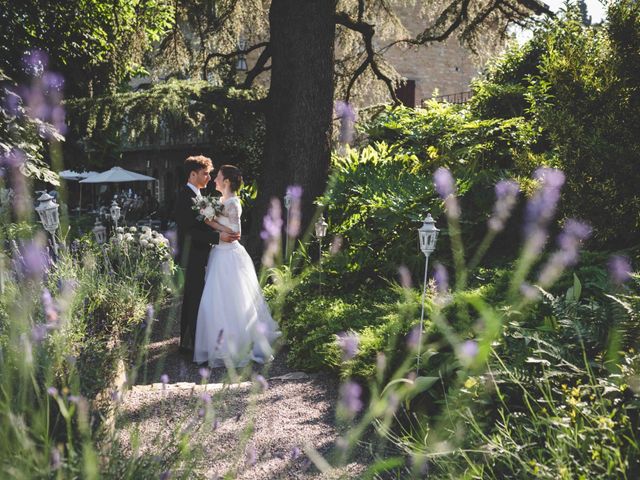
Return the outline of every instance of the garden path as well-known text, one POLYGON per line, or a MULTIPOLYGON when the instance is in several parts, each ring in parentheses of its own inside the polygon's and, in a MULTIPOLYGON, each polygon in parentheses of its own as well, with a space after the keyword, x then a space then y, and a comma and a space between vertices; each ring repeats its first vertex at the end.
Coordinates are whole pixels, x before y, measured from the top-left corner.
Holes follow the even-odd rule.
POLYGON ((277 354, 274 362, 262 371, 246 371, 232 384, 225 369, 214 369, 204 385, 199 370, 188 357, 178 352, 177 325, 168 325, 168 332, 158 333, 150 343, 148 359, 141 368, 134 386, 124 396, 118 423, 125 426, 122 441, 130 445, 132 431, 138 428, 142 452, 160 448, 170 448, 171 431, 187 428, 193 430, 191 445, 202 453, 196 463, 196 472, 207 478, 222 477, 231 470, 233 478, 248 479, 268 479, 355 478, 366 469, 366 454, 364 449, 356 455, 356 460, 332 471, 323 473, 312 464, 305 453, 305 448, 312 447, 324 455, 329 455, 341 435, 335 424, 335 408, 339 383, 335 378, 324 374, 308 374, 291 371, 285 364, 286 353, 282 351, 277 354), (202 396, 205 391, 212 397, 211 409, 214 413, 201 419, 203 402, 202 396), (254 374, 262 374, 268 382, 268 389, 258 392, 257 384, 250 379, 254 374), (164 373, 170 378, 165 386, 159 381, 164 373))

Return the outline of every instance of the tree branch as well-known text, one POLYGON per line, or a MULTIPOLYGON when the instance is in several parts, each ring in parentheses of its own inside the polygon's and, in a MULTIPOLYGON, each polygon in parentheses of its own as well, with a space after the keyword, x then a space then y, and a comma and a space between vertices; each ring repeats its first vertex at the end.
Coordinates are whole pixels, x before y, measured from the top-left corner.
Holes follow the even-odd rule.
POLYGON ((257 76, 261 73, 270 69, 271 68, 265 66, 267 62, 271 57, 271 49, 269 44, 267 44, 263 51, 262 51, 253 68, 249 71, 247 73, 245 80, 243 84, 243 88, 249 88, 252 86, 253 82, 257 76))
MULTIPOLYGON (((382 54, 392 47, 399 44, 404 44, 418 46, 428 43, 446 40, 468 17, 468 9, 470 0, 453 0, 439 16, 434 25, 428 27, 414 38, 407 38, 394 41, 379 50, 382 54), (440 29, 453 14, 456 15, 450 25, 443 31, 439 32, 440 29)), ((482 21, 475 21, 482 15, 483 19, 496 9, 502 12, 512 22, 518 24, 526 17, 526 12, 522 12, 517 10, 516 6, 512 5, 510 0, 495 0, 488 9, 484 9, 473 21, 473 26, 470 25, 464 28, 464 35, 469 35, 482 21), (517 14, 509 15, 503 7, 505 6, 517 14)), ((521 5, 529 11, 536 15, 541 15, 556 16, 545 4, 538 0, 513 0, 517 5, 521 5)))
POLYGON ((349 102, 351 91, 357 79, 366 69, 369 65, 370 61, 368 54, 367 56, 360 66, 356 69, 350 80, 346 90, 345 97, 345 102, 349 102))
POLYGON ((355 21, 345 12, 338 12, 335 16, 336 23, 361 34, 364 42, 367 57, 354 74, 355 78, 351 79, 347 92, 348 96, 352 86, 356 78, 362 74, 366 69, 369 64, 377 78, 381 80, 386 84, 391 97, 392 97, 394 104, 398 105, 401 103, 397 97, 392 79, 382 72, 376 60, 376 54, 373 47, 373 36, 375 32, 374 26, 368 23, 360 21, 355 21))
POLYGON ((203 74, 203 79, 206 80, 207 79, 208 67, 210 61, 214 58, 219 58, 230 59, 235 57, 241 54, 247 54, 259 48, 266 47, 269 45, 269 42, 260 42, 244 50, 239 49, 233 52, 228 53, 212 52, 208 54, 204 61, 202 72, 203 74))

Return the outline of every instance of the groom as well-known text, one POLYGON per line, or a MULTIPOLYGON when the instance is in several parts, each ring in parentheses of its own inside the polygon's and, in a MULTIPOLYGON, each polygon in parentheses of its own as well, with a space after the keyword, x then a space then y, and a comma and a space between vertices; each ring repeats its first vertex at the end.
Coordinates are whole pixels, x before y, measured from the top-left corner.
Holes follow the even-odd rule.
POLYGON ((193 208, 193 198, 201 196, 200 190, 206 187, 211 178, 212 161, 208 158, 201 155, 188 157, 184 163, 184 167, 187 183, 178 193, 174 213, 174 217, 177 223, 178 253, 176 260, 183 268, 185 272, 184 292, 181 313, 181 324, 180 351, 186 353, 192 353, 194 348, 196 324, 199 306, 205 282, 205 270, 212 245, 218 244, 220 239, 227 242, 231 242, 240 238, 238 234, 219 233, 197 218, 198 214, 193 208))

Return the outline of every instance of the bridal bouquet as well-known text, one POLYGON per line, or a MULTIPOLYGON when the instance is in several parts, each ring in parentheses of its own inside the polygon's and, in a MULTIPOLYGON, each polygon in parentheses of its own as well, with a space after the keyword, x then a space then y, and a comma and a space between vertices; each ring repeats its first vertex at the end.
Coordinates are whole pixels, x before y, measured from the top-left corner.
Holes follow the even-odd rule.
POLYGON ((223 209, 223 206, 218 197, 208 196, 193 197, 194 206, 193 204, 192 209, 199 213, 198 218, 200 220, 212 220, 216 216, 222 213, 223 209))

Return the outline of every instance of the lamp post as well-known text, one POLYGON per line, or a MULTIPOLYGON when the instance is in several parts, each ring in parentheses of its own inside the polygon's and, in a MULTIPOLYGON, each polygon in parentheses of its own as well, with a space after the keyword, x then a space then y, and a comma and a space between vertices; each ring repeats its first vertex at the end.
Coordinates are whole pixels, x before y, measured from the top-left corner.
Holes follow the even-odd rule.
POLYGON ((246 58, 246 54, 244 52, 247 47, 246 41, 241 37, 238 42, 238 52, 236 64, 236 71, 241 72, 246 72, 248 69, 246 58))
POLYGON ((319 292, 321 295, 321 285, 322 263, 322 239, 326 236, 328 224, 326 223, 322 213, 320 217, 315 224, 315 234, 318 239, 319 251, 319 292))
POLYGON ((42 195, 37 200, 39 204, 35 209, 45 230, 51 234, 54 252, 56 258, 58 254, 58 247, 55 234, 59 226, 59 206, 55 201, 53 197, 46 192, 42 192, 42 195))
POLYGON ((430 213, 428 213, 421 227, 418 231, 419 235, 419 243, 420 249, 425 256, 425 269, 423 285, 422 306, 420 325, 416 374, 419 368, 422 342, 422 337, 424 317, 426 289, 429 256, 434 251, 439 231, 435 226, 435 223, 430 213))
POLYGON ((118 221, 120 217, 121 208, 120 208, 115 200, 114 199, 110 208, 110 215, 114 223, 116 230, 118 226, 118 221))
POLYGON ((96 220, 95 225, 92 230, 94 234, 97 243, 100 245, 104 244, 106 241, 106 227, 101 223, 99 218, 96 218, 96 220))
POLYGON ((289 231, 290 213, 290 209, 292 198, 291 192, 288 189, 284 197, 284 204, 286 211, 286 218, 285 241, 285 256, 288 256, 289 248, 288 246, 289 242, 289 231))

